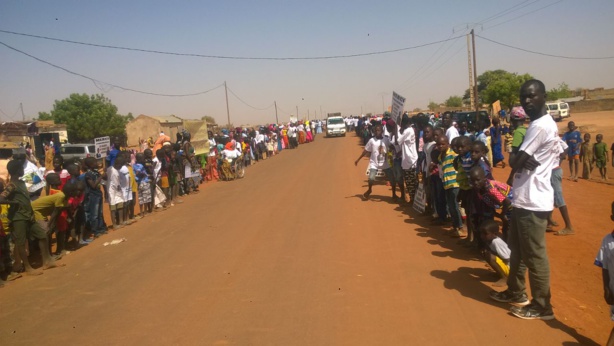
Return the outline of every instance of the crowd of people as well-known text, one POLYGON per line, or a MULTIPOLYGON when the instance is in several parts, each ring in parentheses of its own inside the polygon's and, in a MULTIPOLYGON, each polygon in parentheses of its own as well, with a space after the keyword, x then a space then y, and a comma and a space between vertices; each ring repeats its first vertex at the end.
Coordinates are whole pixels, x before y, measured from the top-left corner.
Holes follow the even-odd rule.
POLYGON ((382 118, 359 118, 356 127, 357 135, 363 139, 364 149, 355 162, 357 166, 362 157, 369 156, 368 175, 368 187, 363 196, 364 200, 370 200, 377 177, 384 177, 392 191, 392 200, 402 204, 411 204, 426 217, 432 217, 432 224, 450 227, 448 234, 479 253, 501 278, 494 286, 507 286, 506 290, 489 292, 492 300, 512 304, 510 312, 519 318, 549 320, 554 318, 551 302, 550 271, 544 235, 556 225, 550 216, 555 207, 560 210, 566 226, 554 234, 562 236, 574 234, 563 196, 560 163, 565 156, 573 169, 570 179, 577 180, 577 168, 580 157, 588 164, 594 162, 602 169, 607 161, 607 148, 605 144, 591 147, 586 139, 583 144, 573 122, 569 122, 569 132, 559 135, 557 125, 546 109, 546 88, 540 80, 529 80, 520 89, 520 106, 511 109, 510 126, 502 125, 501 117, 477 117, 474 121, 458 122, 453 113, 447 112, 438 117, 421 114, 411 117, 407 113, 400 117, 399 124, 386 115, 382 118), (496 178, 494 172, 494 167, 505 167, 504 151, 509 154, 510 174, 496 178), (528 268, 532 299, 527 296, 525 277, 528 268))
POLYGON ((114 143, 104 159, 90 157, 66 161, 55 151, 53 143, 45 143, 45 164, 39 165, 32 154, 26 150, 17 150, 11 159, 1 164, 0 175, 0 286, 24 275, 41 275, 44 270, 63 265, 59 262, 67 252, 86 246, 111 230, 118 230, 154 213, 163 211, 183 202, 184 196, 197 193, 204 181, 231 180, 236 172, 231 169, 231 163, 239 161, 248 166, 280 154, 283 149, 293 149, 314 141, 317 134, 322 132, 322 121, 299 121, 281 125, 274 124, 252 128, 223 129, 218 133, 209 132, 209 153, 198 156, 191 142, 191 134, 185 130, 178 133, 175 141, 161 131, 157 139, 142 140, 138 149, 123 149, 119 143, 114 143), (43 258, 39 266, 30 264, 37 258, 43 258), (108 216, 103 212, 108 205, 108 216))

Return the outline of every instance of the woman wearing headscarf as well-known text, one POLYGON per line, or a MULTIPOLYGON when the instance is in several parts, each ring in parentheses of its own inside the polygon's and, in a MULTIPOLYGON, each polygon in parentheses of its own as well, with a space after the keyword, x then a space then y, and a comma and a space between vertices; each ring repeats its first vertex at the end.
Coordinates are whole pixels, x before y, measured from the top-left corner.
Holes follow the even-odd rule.
POLYGON ((305 125, 306 138, 306 142, 309 143, 313 141, 313 136, 311 130, 310 122, 308 120, 305 125))

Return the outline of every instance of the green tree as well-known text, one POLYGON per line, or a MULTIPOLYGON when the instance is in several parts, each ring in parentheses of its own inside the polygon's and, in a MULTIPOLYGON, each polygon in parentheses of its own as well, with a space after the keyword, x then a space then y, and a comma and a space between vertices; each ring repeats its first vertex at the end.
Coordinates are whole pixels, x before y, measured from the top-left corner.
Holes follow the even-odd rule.
POLYGON ((459 96, 450 96, 445 102, 446 107, 462 107, 463 103, 463 101, 461 97, 459 96))
POLYGON ((497 70, 493 71, 487 71, 478 77, 478 92, 481 102, 491 104, 498 100, 499 100, 503 109, 511 109, 515 104, 519 103, 519 91, 522 84, 526 81, 533 78, 531 75, 527 74, 520 75, 515 73, 511 73, 503 70, 497 70))
POLYGON ((572 91, 567 84, 563 82, 558 85, 558 87, 550 89, 547 93, 547 100, 549 101, 553 101, 564 98, 568 98, 573 96, 573 92, 572 91))
POLYGON ((52 115, 46 112, 40 112, 39 111, 37 120, 53 120, 53 119, 52 115))
POLYGON ((434 111, 435 109, 439 107, 439 104, 436 103, 432 101, 430 102, 429 102, 428 106, 427 106, 430 111, 434 111))
POLYGON ((117 107, 112 104, 110 100, 101 94, 91 95, 73 93, 68 98, 61 100, 56 100, 51 113, 54 123, 67 125, 68 140, 73 143, 86 142, 91 142, 94 138, 106 136, 125 136, 125 127, 128 121, 128 116, 122 116, 117 113, 117 107))
POLYGON ((417 107, 418 108, 415 108, 414 107, 413 112, 420 112, 421 110, 421 108, 417 107))
POLYGON ((128 122, 134 120, 134 117, 132 113, 130 111, 125 117, 125 118, 128 122))
POLYGON ((216 121, 214 117, 205 115, 206 116, 201 117, 201 121, 202 120, 209 124, 216 124, 216 121))

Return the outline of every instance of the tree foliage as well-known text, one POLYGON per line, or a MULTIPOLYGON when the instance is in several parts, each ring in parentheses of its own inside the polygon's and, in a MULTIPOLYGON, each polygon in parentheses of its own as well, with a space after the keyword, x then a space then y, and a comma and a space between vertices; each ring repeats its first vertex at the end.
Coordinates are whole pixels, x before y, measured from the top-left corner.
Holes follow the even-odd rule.
POLYGON ((503 109, 504 108, 511 109, 515 104, 519 103, 519 91, 522 84, 526 81, 533 78, 531 75, 527 74, 520 75, 516 73, 508 72, 504 70, 495 70, 493 71, 487 71, 477 77, 478 83, 478 93, 481 102, 491 104, 499 100, 503 109))
POLYGON ((433 111, 439 107, 439 103, 438 105, 436 102, 430 101, 432 102, 429 102, 428 106, 427 106, 430 111, 433 111))
MULTIPOLYGON (((50 115, 56 124, 66 124, 68 136, 68 140, 73 143, 86 142, 91 142, 94 138, 106 136, 117 137, 125 136, 125 127, 129 119, 133 115, 123 116, 117 113, 117 107, 107 98, 102 94, 90 95, 73 93, 68 98, 61 100, 56 100, 50 115)), ((48 113, 40 112, 39 119, 48 113)))
POLYGON ((216 121, 214 117, 205 115, 206 116, 201 117, 201 121, 202 120, 209 124, 216 124, 216 121))
POLYGON ((573 92, 572 91, 567 84, 563 82, 564 83, 560 83, 558 87, 550 89, 547 93, 547 100, 549 101, 553 101, 564 98, 568 98, 573 96, 573 92))
POLYGON ((459 96, 450 96, 445 102, 446 107, 462 107, 463 103, 463 101, 461 97, 459 96))
POLYGON ((53 119, 52 115, 46 112, 40 112, 39 111, 37 120, 53 120, 53 119))

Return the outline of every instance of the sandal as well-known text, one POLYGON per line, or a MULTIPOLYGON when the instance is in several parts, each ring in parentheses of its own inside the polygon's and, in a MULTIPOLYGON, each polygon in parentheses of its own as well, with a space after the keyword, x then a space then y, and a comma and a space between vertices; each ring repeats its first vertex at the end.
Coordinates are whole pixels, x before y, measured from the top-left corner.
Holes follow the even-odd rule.
POLYGON ((451 237, 456 238, 463 238, 468 236, 459 230, 455 230, 449 234, 451 237))
POLYGON ((555 235, 562 236, 571 235, 575 235, 575 232, 571 229, 565 228, 559 231, 554 233, 555 235))

